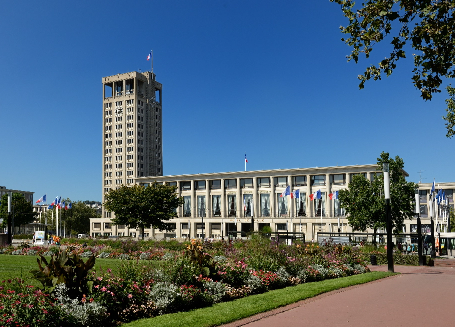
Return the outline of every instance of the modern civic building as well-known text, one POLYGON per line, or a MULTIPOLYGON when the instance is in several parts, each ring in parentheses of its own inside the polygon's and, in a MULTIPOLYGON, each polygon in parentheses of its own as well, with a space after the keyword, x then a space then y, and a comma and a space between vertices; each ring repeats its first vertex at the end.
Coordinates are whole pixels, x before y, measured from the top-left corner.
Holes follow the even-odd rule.
MULTIPOLYGON (((377 164, 365 165, 266 170, 184 175, 139 177, 134 181, 138 184, 146 186, 154 182, 177 186, 178 195, 183 197, 184 203, 177 211, 178 218, 169 221, 173 232, 165 232, 151 229, 145 230, 145 236, 159 239, 164 237, 191 238, 199 237, 218 238, 225 236, 231 231, 250 231, 253 222, 255 232, 268 225, 274 232, 304 232, 306 240, 317 239, 317 232, 352 232, 344 212, 340 207, 339 201, 333 194, 337 191, 347 188, 354 175, 362 174, 371 181, 375 174, 382 174, 377 168, 377 164), (292 195, 281 196, 288 186, 292 195), (320 199, 315 198, 319 190, 320 199), (314 199, 309 198, 314 193, 314 199)), ((140 230, 114 225, 107 218, 93 218, 91 222, 90 230, 91 236, 124 236, 139 237, 140 230)), ((432 184, 419 184, 420 206, 420 215, 422 219, 422 227, 430 233, 430 192, 432 184)), ((455 190, 455 183, 443 183, 437 185, 437 189, 443 189, 450 205, 453 209, 453 190, 455 190)), ((440 205, 434 212, 435 224, 447 225, 447 217, 443 212, 444 208, 440 205)), ((406 220, 403 232, 417 232, 417 219, 406 220)))
MULTIPOLYGON (((131 72, 103 78, 103 203, 105 193, 122 185, 140 184, 146 186, 154 182, 175 185, 179 196, 183 196, 184 204, 177 211, 178 218, 169 221, 172 232, 145 229, 145 237, 160 238, 166 237, 177 238, 197 237, 220 238, 231 232, 259 231, 268 226, 274 232, 304 232, 307 240, 316 239, 318 232, 352 232, 345 215, 336 196, 337 191, 347 188, 354 175, 362 174, 371 181, 376 174, 381 174, 376 164, 362 165, 286 169, 163 176, 162 141, 162 85, 156 81, 154 72, 131 72)), ((103 209, 102 218, 91 218, 90 223, 90 235, 108 237, 139 237, 139 231, 122 225, 112 225, 113 214, 103 209)), ((433 184, 419 184, 420 212, 423 228, 429 232, 430 220, 430 191, 433 184)), ((438 189, 443 189, 449 204, 435 208, 433 216, 441 226, 447 226, 447 209, 453 206, 453 193, 455 183, 438 184, 438 189)), ((404 233, 416 232, 418 222, 414 219, 405 221, 404 233)))
MULTIPOLYGON (((131 72, 102 78, 103 88, 103 192, 103 203, 105 193, 111 189, 124 185, 133 185, 136 178, 144 176, 161 176, 163 171, 162 146, 162 85, 156 81, 154 72, 131 72)), ((107 218, 111 217, 111 213, 103 211, 103 217, 107 218)))

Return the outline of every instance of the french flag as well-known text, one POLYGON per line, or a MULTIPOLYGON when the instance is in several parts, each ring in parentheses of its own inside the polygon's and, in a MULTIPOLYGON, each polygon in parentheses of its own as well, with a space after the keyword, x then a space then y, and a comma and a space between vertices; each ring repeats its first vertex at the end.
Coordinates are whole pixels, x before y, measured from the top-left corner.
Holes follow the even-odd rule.
POLYGON ((280 196, 280 197, 284 197, 288 195, 290 195, 290 186, 287 186, 286 188, 280 196))
POLYGON ((248 163, 247 157, 245 153, 245 163, 248 163))
POLYGON ((297 188, 297 190, 294 190, 291 194, 291 198, 300 198, 300 192, 297 188))
POLYGON ((36 203, 40 203, 41 202, 45 203, 46 201, 46 195, 44 195, 44 196, 37 200, 36 203))
POLYGON ((316 190, 316 192, 309 195, 311 201, 312 200, 317 199, 321 199, 321 193, 319 189, 317 192, 316 190))
POLYGON ((149 61, 151 58, 151 52, 150 52, 147 57, 147 61, 149 61))
POLYGON ((329 198, 332 200, 338 199, 338 191, 334 191, 334 192, 329 194, 329 198))

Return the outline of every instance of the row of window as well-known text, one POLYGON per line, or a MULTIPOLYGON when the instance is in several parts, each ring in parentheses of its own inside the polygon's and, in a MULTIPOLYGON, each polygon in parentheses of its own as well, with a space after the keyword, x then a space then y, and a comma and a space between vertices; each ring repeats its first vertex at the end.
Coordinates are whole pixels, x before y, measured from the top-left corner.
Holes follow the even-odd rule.
MULTIPOLYGON (((271 207, 275 207, 273 216, 278 217, 289 217, 290 213, 289 203, 286 197, 281 197, 280 194, 275 194, 275 200, 271 194, 259 194, 259 213, 254 213, 253 194, 243 194, 242 207, 238 211, 237 202, 237 195, 233 194, 226 194, 224 201, 225 209, 227 217, 272 217, 271 207), (274 206, 270 203, 274 199, 274 206)), ((222 216, 221 208, 222 200, 221 195, 211 195, 211 209, 209 213, 207 210, 208 206, 206 196, 202 195, 196 197, 197 204, 195 213, 192 213, 191 196, 183 196, 183 217, 204 217, 208 216, 217 217, 222 216)), ((296 217, 303 217, 307 216, 307 209, 306 205, 307 201, 306 193, 301 193, 300 197, 293 200, 294 212, 296 217)), ((326 216, 326 207, 325 192, 322 192, 322 200, 315 199, 313 214, 315 217, 326 216)), ((344 216, 344 210, 340 207, 338 199, 329 202, 332 207, 334 216, 344 216)))
MULTIPOLYGON (((271 177, 257 177, 257 187, 262 188, 270 188, 272 184, 271 185, 272 180, 275 187, 286 187, 288 184, 288 176, 283 177, 273 177, 273 181, 271 177)), ((330 183, 333 185, 346 185, 346 174, 332 174, 330 177, 330 183)), ((326 185, 326 175, 310 175, 311 186, 322 186, 326 185)), ((307 186, 307 178, 306 174, 301 176, 292 176, 292 185, 297 186, 307 186)), ((253 178, 240 178, 240 188, 254 188, 253 178)), ((224 189, 230 189, 237 188, 237 179, 224 179, 224 189)), ((217 180, 210 180, 208 185, 209 189, 221 189, 221 179, 217 180)), ((180 189, 183 191, 187 191, 192 189, 192 181, 180 181, 180 189)), ((207 186, 206 181, 194 181, 194 190, 205 190, 207 186)), ((168 185, 177 185, 177 182, 169 182, 168 185)))

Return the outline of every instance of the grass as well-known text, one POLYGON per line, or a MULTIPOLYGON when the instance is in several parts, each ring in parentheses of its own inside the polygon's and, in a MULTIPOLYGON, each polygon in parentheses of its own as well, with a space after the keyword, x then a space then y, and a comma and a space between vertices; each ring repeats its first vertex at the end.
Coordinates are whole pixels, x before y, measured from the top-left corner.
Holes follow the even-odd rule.
MULTIPOLYGON (((37 256, 11 255, 0 255, 0 280, 16 278, 20 278, 24 280, 28 283, 35 286, 41 287, 42 285, 39 281, 35 280, 30 272, 32 270, 38 269, 37 256)), ((110 267, 115 272, 124 261, 116 259, 96 259, 95 268, 96 272, 105 271, 110 267)), ((50 259, 50 255, 49 257, 44 257, 49 261, 50 259)))
POLYGON ((233 301, 216 304, 210 307, 200 309, 187 312, 174 313, 147 319, 138 320, 127 324, 121 325, 125 327, 143 327, 147 326, 174 327, 182 326, 201 327, 217 326, 228 323, 254 315, 284 306, 328 292, 339 289, 372 281, 394 275, 394 273, 384 272, 371 272, 364 274, 317 282, 307 283, 268 292, 243 298, 233 301))

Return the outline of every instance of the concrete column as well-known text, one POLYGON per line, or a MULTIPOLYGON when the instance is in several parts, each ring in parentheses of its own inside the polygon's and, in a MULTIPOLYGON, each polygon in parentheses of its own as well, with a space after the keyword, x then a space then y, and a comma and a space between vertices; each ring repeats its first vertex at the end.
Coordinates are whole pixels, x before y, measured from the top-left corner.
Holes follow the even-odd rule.
POLYGON ((254 177, 253 180, 253 201, 252 206, 253 204, 253 209, 254 227, 253 225, 254 231, 258 231, 258 225, 257 220, 260 215, 259 214, 259 207, 258 205, 259 201, 259 197, 257 181, 257 177, 254 177))
POLYGON ((206 182, 206 218, 213 217, 212 210, 212 200, 210 194, 209 184, 209 180, 204 181, 206 182))
MULTIPOLYGON (((295 216, 294 209, 294 203, 295 201, 290 195, 288 200, 289 212, 289 217, 291 218, 295 216)), ((292 177, 290 174, 287 178, 288 180, 288 184, 290 188, 290 192, 292 193, 293 192, 293 188, 292 177)))
POLYGON ((221 204, 220 202, 221 208, 220 207, 221 213, 221 217, 223 218, 227 217, 226 212, 226 204, 225 206, 226 198, 224 182, 224 179, 221 179, 221 204))
MULTIPOLYGON (((177 208, 177 214, 179 218, 183 218, 183 205, 182 205, 177 208)), ((181 193, 180 185, 180 181, 177 181, 177 194, 179 197, 182 196, 181 193)), ((136 92, 136 89, 135 90, 136 92)))
POLYGON ((195 186, 195 181, 191 181, 191 216, 192 218, 196 218, 197 216, 197 200, 195 186))
POLYGON ((306 205, 307 217, 314 217, 313 212, 313 204, 309 197, 309 196, 312 192, 311 183, 311 175, 306 175, 307 184, 306 191, 306 205))
POLYGON ((237 202, 237 206, 236 217, 241 218, 242 220, 244 212, 243 211, 243 200, 241 192, 240 183, 240 178, 236 178, 237 183, 236 194, 237 202))
MULTIPOLYGON (((274 178, 269 176, 271 184, 270 203, 270 218, 272 219, 278 215, 276 215, 275 206, 276 198, 275 191, 274 178)), ((275 227, 272 227, 273 224, 271 223, 272 231, 275 231, 275 227)), ((272 220, 270 221, 272 222, 272 220)))
POLYGON ((330 174, 326 174, 326 217, 333 217, 332 202, 333 202, 328 195, 329 194, 333 191, 331 189, 330 174))

